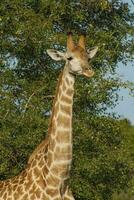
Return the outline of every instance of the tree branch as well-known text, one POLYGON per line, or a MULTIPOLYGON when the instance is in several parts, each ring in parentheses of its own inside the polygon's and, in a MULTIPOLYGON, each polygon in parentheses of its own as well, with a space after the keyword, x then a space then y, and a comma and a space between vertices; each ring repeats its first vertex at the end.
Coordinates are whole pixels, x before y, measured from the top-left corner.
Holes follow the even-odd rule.
POLYGON ((43 97, 45 98, 43 99, 50 98, 54 98, 56 96, 52 95, 48 95, 43 97))
POLYGON ((14 155, 10 154, 9 159, 12 159, 12 161, 15 161, 17 165, 18 165, 20 169, 22 168, 20 164, 17 160, 17 159, 14 155))
POLYGON ((132 0, 131 1, 134 6, 134 1, 132 0))
MULTIPOLYGON (((29 96, 28 100, 25 105, 23 114, 22 118, 23 118, 26 111, 28 107, 29 103, 32 98, 36 93, 34 92, 29 96)), ((52 95, 48 95, 43 97, 45 98, 43 99, 50 98, 54 98, 56 96, 52 95)))
POLYGON ((8 109, 4 117, 3 116, 4 121, 7 116, 10 110, 8 109))
POLYGON ((35 92, 33 92, 28 99, 28 100, 24 108, 24 113, 25 113, 28 107, 28 105, 31 99, 35 94, 35 92))

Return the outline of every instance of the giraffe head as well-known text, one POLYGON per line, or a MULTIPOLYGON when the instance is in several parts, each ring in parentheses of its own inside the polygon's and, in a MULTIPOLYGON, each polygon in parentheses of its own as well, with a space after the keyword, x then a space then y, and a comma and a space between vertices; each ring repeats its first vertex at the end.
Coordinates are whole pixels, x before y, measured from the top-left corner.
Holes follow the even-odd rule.
POLYGON ((86 50, 85 45, 85 36, 83 35, 82 34, 79 38, 78 44, 75 44, 72 37, 72 34, 68 34, 67 41, 67 50, 65 53, 57 51, 58 50, 48 49, 47 52, 51 58, 57 61, 63 60, 67 61, 66 62, 65 68, 66 67, 68 72, 75 75, 84 75, 88 77, 92 77, 94 75, 94 71, 93 70, 89 64, 89 61, 94 57, 98 50, 98 47, 91 48, 93 49, 91 50, 86 50))

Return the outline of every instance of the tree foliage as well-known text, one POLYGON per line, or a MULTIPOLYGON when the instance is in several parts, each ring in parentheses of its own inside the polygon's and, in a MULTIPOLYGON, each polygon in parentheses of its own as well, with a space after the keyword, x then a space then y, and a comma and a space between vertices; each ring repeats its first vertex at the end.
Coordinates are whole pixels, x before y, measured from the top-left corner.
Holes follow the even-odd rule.
POLYGON ((134 192, 134 175, 133 177, 134 169, 134 144, 134 126, 132 126, 128 120, 123 120, 119 122, 122 124, 120 124, 122 128, 122 132, 124 136, 123 148, 122 153, 123 154, 125 153, 127 155, 126 158, 127 161, 125 162, 129 161, 130 173, 131 178, 130 179, 128 183, 129 187, 125 190, 123 190, 120 192, 115 192, 113 196, 113 200, 133 200, 134 192))
POLYGON ((1 179, 12 177, 24 168, 28 157, 35 147, 44 138, 47 133, 52 102, 58 75, 62 67, 63 63, 55 63, 46 55, 46 48, 55 48, 64 51, 66 44, 66 31, 72 31, 77 39, 77 33, 87 32, 87 46, 91 47, 95 46, 99 46, 99 51, 92 64, 96 74, 92 79, 88 80, 82 77, 77 77, 75 88, 74 111, 74 123, 73 127, 74 141, 74 158, 71 176, 71 183, 76 199, 81 199, 102 200, 106 199, 111 200, 113 192, 118 191, 126 187, 128 182, 131 166, 130 162, 126 159, 127 155, 127 151, 123 150, 125 138, 122 132, 122 127, 119 122, 111 117, 104 115, 109 107, 113 107, 119 98, 117 92, 121 84, 120 80, 113 77, 119 61, 124 63, 133 58, 134 48, 133 44, 134 34, 133 22, 134 16, 130 11, 128 4, 117 0, 108 1, 108 0, 91 1, 85 0, 61 1, 49 0, 2 0, 0 4, 0 47, 1 49, 0 58, 0 147, 1 151, 0 160, 1 161, 0 170, 1 179))

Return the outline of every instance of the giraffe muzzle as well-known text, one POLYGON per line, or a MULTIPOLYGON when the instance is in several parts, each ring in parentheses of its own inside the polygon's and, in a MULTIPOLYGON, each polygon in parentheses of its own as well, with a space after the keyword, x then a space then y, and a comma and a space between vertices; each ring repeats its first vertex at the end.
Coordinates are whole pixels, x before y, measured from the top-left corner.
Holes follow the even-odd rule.
POLYGON ((94 75, 94 71, 92 70, 87 69, 89 70, 84 70, 83 73, 84 76, 88 77, 88 78, 93 76, 94 75))

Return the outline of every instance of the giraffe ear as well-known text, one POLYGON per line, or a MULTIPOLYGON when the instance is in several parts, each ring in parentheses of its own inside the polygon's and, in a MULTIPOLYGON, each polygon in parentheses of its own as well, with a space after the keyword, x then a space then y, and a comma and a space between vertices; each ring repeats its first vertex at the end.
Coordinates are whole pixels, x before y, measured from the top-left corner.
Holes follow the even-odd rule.
POLYGON ((52 49, 48 49, 47 52, 49 56, 53 59, 57 61, 64 60, 65 60, 65 54, 56 50, 52 49))
POLYGON ((98 47, 93 47, 95 48, 90 49, 92 50, 88 49, 87 51, 89 59, 92 59, 96 54, 98 50, 98 47))

